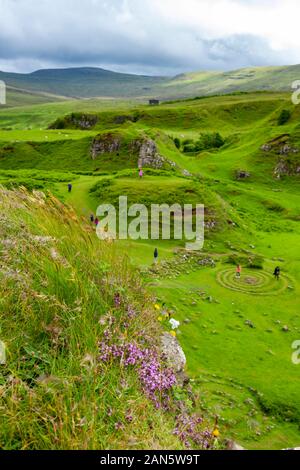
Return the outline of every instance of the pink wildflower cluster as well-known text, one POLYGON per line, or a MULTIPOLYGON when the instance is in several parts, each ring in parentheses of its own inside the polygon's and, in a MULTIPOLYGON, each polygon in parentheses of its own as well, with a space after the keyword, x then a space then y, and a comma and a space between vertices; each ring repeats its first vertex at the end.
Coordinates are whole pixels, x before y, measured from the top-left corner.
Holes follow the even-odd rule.
POLYGON ((161 405, 162 401, 165 408, 167 407, 169 399, 168 392, 176 383, 176 377, 173 370, 162 366, 159 356, 155 351, 145 350, 143 361, 141 363, 138 371, 140 380, 146 393, 158 409, 161 405))
POLYGON ((145 393, 154 403, 157 408, 166 407, 169 399, 168 392, 176 383, 176 376, 172 369, 165 367, 161 364, 160 358, 156 351, 148 349, 142 349, 134 343, 127 343, 118 345, 114 344, 110 344, 105 341, 99 342, 99 355, 98 359, 102 362, 107 362, 118 359, 125 367, 132 366, 137 367, 139 378, 143 389, 145 393))
POLYGON ((200 430, 199 427, 203 423, 203 419, 196 415, 181 414, 177 418, 177 423, 174 432, 184 444, 186 448, 191 448, 193 444, 202 449, 212 449, 213 445, 212 433, 208 430, 200 430))

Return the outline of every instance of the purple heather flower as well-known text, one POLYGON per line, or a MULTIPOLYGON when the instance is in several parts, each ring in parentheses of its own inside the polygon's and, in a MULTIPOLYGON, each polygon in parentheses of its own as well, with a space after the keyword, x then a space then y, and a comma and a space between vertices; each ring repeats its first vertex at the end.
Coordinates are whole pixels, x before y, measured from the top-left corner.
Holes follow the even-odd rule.
POLYGON ((121 297, 119 293, 116 293, 114 296, 114 304, 116 308, 119 308, 121 305, 121 297))
POLYGON ((136 313, 133 307, 129 305, 127 308, 127 314, 130 319, 134 318, 136 315, 136 313))

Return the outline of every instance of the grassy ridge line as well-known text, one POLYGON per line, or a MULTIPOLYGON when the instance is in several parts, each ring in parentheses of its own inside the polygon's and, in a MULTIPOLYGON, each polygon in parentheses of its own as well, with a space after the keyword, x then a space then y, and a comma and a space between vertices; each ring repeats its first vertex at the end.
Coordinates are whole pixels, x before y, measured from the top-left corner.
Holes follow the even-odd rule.
POLYGON ((30 194, 23 190, 14 192, 1 189, 0 224, 1 239, 0 246, 1 338, 7 346, 7 363, 2 368, 0 383, 0 404, 1 414, 0 447, 4 449, 80 449, 181 448, 181 444, 172 433, 174 422, 172 416, 155 409, 151 402, 142 393, 134 371, 111 362, 104 365, 97 360, 99 353, 97 344, 114 318, 114 336, 135 342, 156 343, 157 325, 150 299, 144 291, 138 273, 130 268, 125 258, 121 258, 112 245, 100 243, 88 227, 82 225, 75 213, 50 196, 47 203, 39 193, 30 194), (138 313, 129 326, 123 327, 129 306, 138 313), (114 300, 116 293, 120 293, 124 303, 117 309, 114 300))
POLYGON ((6 108, 25 106, 37 105, 41 104, 57 102, 61 101, 65 101, 69 98, 56 95, 52 95, 48 93, 30 91, 8 86, 6 90, 6 101, 7 103, 5 107, 6 108))
POLYGON ((214 129, 221 125, 227 127, 227 121, 229 117, 229 124, 237 127, 239 117, 235 109, 244 105, 244 114, 249 112, 249 117, 255 118, 255 109, 259 113, 256 117, 265 115, 273 107, 290 104, 290 95, 286 93, 264 93, 251 93, 227 95, 221 95, 190 100, 182 100, 174 102, 163 103, 158 107, 151 107, 146 104, 144 99, 128 99, 118 100, 109 98, 105 99, 95 99, 73 100, 56 103, 49 103, 31 106, 25 106, 13 108, 0 108, 0 129, 10 128, 23 130, 34 129, 45 129, 57 119, 65 115, 78 112, 83 113, 101 113, 101 119, 97 128, 101 128, 101 122, 112 125, 114 118, 119 115, 141 113, 142 125, 154 125, 179 129, 193 127, 197 124, 202 126, 209 122, 209 127, 214 129), (229 116, 233 109, 233 117, 229 116))
POLYGON ((21 74, 0 72, 0 80, 4 80, 8 85, 36 92, 42 92, 73 97, 91 98, 100 96, 118 98, 143 97, 156 97, 162 99, 174 99, 208 95, 262 90, 273 91, 289 91, 294 81, 299 79, 300 73, 300 65, 272 67, 254 67, 225 72, 197 72, 182 74, 173 78, 165 77, 141 76, 137 75, 117 73, 97 68, 78 68, 47 70, 40 70, 30 74, 21 74))
POLYGON ((9 85, 34 91, 42 92, 73 97, 94 97, 98 96, 127 97, 144 96, 156 89, 158 85, 165 82, 168 78, 162 77, 143 76, 130 74, 118 73, 98 68, 71 68, 67 69, 40 70, 29 74, 21 74, 0 72, 0 79, 5 81, 9 85))

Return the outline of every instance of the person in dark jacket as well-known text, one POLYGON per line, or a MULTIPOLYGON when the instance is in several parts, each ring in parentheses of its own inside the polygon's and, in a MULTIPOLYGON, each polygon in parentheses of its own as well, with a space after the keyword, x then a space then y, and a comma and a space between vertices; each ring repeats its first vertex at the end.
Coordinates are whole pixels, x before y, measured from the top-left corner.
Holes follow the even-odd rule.
POLYGON ((281 271, 279 266, 277 266, 274 271, 274 278, 275 276, 276 280, 279 280, 280 276, 280 273, 281 271))
POLYGON ((72 190, 72 185, 70 182, 68 185, 68 192, 70 193, 72 190))
POLYGON ((155 248, 154 253, 154 262, 157 262, 158 258, 158 250, 159 249, 155 248))

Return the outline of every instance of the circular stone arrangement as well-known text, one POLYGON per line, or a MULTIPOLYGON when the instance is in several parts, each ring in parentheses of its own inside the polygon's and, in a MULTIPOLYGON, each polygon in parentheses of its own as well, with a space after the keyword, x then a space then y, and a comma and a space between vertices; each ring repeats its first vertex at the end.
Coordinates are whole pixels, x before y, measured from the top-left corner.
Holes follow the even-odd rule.
POLYGON ((285 276, 281 275, 278 281, 275 279, 272 273, 261 270, 245 269, 244 267, 240 278, 236 277, 236 272, 235 268, 228 268, 217 273, 217 280, 220 285, 231 290, 248 294, 257 295, 277 295, 283 292, 287 288, 289 283, 288 280, 285 276))

